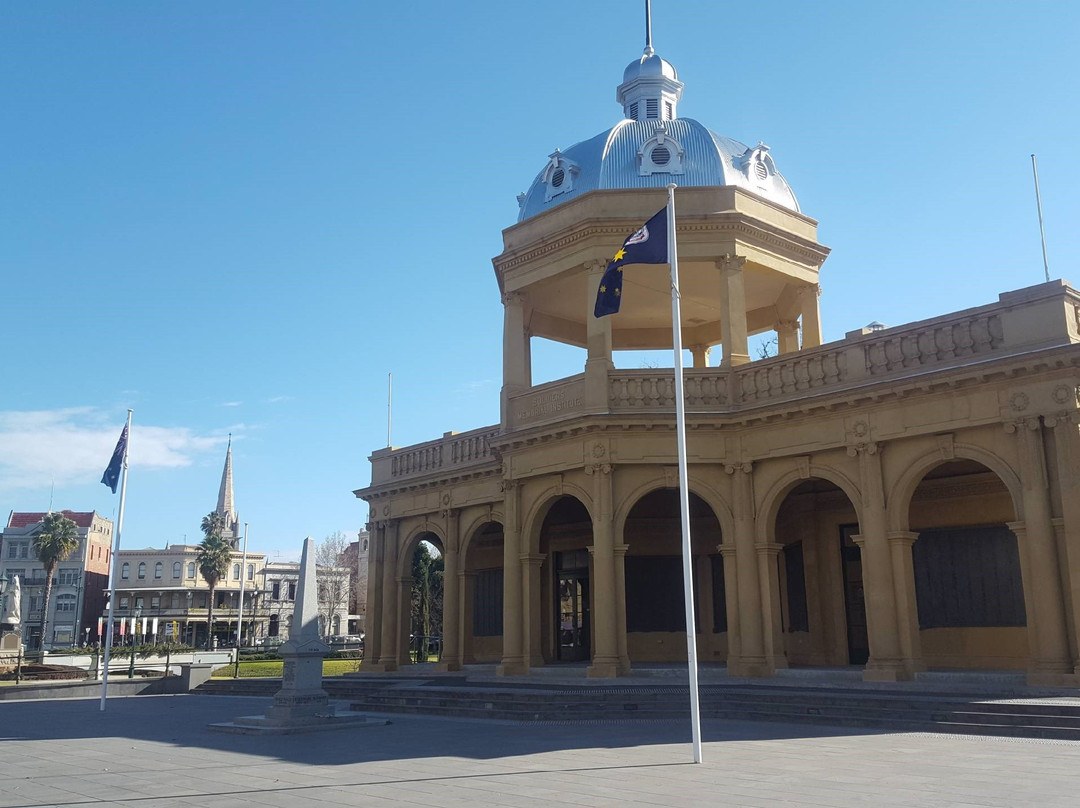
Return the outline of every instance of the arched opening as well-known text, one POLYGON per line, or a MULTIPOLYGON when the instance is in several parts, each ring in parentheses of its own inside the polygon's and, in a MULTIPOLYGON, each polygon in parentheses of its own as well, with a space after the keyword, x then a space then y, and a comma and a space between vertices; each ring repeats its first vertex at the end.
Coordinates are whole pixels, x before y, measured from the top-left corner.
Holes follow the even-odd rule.
MULTIPOLYGON (((681 516, 678 489, 662 488, 644 495, 629 511, 623 530, 623 541, 628 546, 624 566, 627 653, 631 662, 686 661, 687 655, 681 516)), ((727 654, 727 612, 723 557, 719 549, 722 542, 720 523, 712 509, 703 499, 691 492, 689 497, 695 620, 699 658, 704 661, 725 659, 727 654)))
POLYGON ((402 617, 399 622, 402 646, 408 653, 399 655, 401 664, 412 662, 421 663, 438 661, 443 633, 443 542, 438 535, 428 530, 414 535, 402 558, 408 559, 402 569, 403 586, 401 599, 402 617))
POLYGON ((857 511, 847 494, 833 482, 820 478, 810 478, 794 486, 783 499, 777 512, 773 541, 781 547, 766 570, 772 583, 766 596, 770 599, 769 619, 766 623, 767 649, 775 655, 777 665, 864 665, 869 659, 869 648, 861 552, 853 539, 859 532, 857 511))
POLYGON ((498 662, 502 657, 503 623, 503 527, 499 522, 490 521, 479 525, 468 537, 462 564, 462 585, 460 591, 460 627, 461 659, 463 663, 498 662))
POLYGON ((539 632, 538 641, 529 651, 531 657, 538 656, 545 664, 581 662, 591 660, 594 630, 592 625, 593 595, 591 568, 592 522, 586 506, 574 496, 565 495, 551 501, 541 522, 538 545, 543 561, 539 571, 539 632))
POLYGON ((959 459, 937 465, 923 476, 912 497, 908 511, 910 530, 918 537, 912 546, 912 562, 922 658, 928 668, 1024 669, 1029 655, 1025 593, 1022 579, 1020 546, 1007 524, 1017 518, 1009 489, 995 472, 975 460, 959 459))
POLYGON ((280 629, 280 617, 276 614, 272 614, 269 619, 268 636, 273 637, 278 637, 280 629))

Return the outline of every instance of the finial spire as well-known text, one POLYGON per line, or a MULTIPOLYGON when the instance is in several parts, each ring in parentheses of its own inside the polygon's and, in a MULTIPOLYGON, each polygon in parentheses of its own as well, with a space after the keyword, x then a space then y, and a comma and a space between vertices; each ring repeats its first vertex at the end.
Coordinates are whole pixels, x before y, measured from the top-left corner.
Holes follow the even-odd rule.
POLYGON ((654 51, 652 44, 651 21, 651 0, 645 0, 645 8, 646 38, 644 51, 645 55, 653 55, 654 51))
POLYGON ((216 511, 226 518, 226 526, 231 533, 236 533, 235 529, 238 525, 237 515, 235 509, 233 487, 233 475, 231 451, 231 432, 229 438, 226 457, 222 475, 216 511))

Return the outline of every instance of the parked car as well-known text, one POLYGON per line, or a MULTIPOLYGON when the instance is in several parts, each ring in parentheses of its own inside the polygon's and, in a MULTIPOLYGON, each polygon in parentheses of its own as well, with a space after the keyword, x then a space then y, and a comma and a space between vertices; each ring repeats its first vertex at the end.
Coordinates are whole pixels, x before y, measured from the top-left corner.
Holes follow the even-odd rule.
POLYGON ((364 642, 364 635, 332 635, 329 639, 328 643, 332 650, 358 650, 363 648, 364 642))

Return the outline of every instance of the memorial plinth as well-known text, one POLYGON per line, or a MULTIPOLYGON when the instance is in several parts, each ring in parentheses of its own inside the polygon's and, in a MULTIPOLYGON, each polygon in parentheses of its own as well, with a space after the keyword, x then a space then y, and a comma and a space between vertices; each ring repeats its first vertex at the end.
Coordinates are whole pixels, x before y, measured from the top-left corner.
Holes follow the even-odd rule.
POLYGON ((208 725, 211 730, 243 734, 292 734, 368 725, 386 725, 386 720, 371 720, 361 713, 338 712, 330 705, 328 695, 322 687, 322 662, 330 649, 322 640, 319 633, 316 568, 314 561, 314 540, 306 538, 300 568, 300 578, 294 610, 290 639, 281 646, 280 653, 284 660, 281 690, 274 696, 272 706, 262 715, 236 717, 233 721, 208 725))

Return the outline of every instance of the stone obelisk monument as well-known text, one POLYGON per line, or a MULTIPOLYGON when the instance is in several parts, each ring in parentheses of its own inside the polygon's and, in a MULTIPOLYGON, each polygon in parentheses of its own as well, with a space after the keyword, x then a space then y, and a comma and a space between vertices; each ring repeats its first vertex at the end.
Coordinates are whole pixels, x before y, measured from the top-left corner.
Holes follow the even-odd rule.
POLYGON ((299 582, 289 640, 282 645, 279 651, 284 660, 282 687, 274 697, 273 705, 266 713, 266 718, 293 721, 325 716, 330 712, 327 692, 322 689, 322 662, 330 648, 320 638, 314 540, 308 537, 304 543, 300 567, 299 582))
POLYGON ((210 729, 228 732, 252 734, 287 734, 360 725, 384 724, 388 722, 370 720, 360 713, 336 713, 329 703, 328 696, 322 687, 322 661, 330 649, 320 638, 314 540, 309 537, 304 542, 290 637, 280 648, 283 664, 282 686, 265 715, 238 717, 231 722, 210 725, 210 729))

